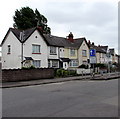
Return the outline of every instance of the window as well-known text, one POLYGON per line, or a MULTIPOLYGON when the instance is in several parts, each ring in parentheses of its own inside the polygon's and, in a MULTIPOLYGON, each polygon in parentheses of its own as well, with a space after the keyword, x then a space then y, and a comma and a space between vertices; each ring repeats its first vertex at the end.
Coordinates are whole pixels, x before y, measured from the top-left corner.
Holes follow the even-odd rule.
POLYGON ((69 65, 71 66, 69 67, 77 67, 78 65, 78 60, 71 60, 69 65))
POLYGON ((48 61, 48 67, 51 67, 51 63, 52 62, 48 61))
POLYGON ((40 68, 41 66, 41 60, 33 60, 33 66, 37 68, 40 68))
POLYGON ((8 45, 8 54, 12 53, 11 52, 11 47, 12 46, 8 45))
POLYGON ((71 56, 75 56, 75 49, 70 49, 70 54, 71 56))
POLYGON ((32 45, 32 53, 40 53, 40 45, 32 45))
POLYGON ((56 47, 52 47, 51 45, 50 50, 50 54, 56 54, 56 47))
POLYGON ((58 68, 58 61, 53 60, 52 63, 52 67, 54 68, 58 68))
POLYGON ((87 61, 83 61, 83 64, 86 65, 87 65, 87 61))
POLYGON ((82 50, 82 56, 86 56, 85 57, 87 56, 87 51, 86 50, 82 50))

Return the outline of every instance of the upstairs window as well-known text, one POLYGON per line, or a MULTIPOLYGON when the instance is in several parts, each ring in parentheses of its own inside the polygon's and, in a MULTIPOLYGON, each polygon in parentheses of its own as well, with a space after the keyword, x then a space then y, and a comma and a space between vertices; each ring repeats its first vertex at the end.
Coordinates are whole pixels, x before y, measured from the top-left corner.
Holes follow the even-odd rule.
POLYGON ((39 45, 32 45, 32 53, 42 53, 40 51, 40 47, 42 46, 39 45))
POLYGON ((52 55, 56 55, 57 54, 56 51, 56 47, 51 46, 50 49, 50 54, 52 55))
POLYGON ((10 54, 11 52, 11 45, 8 45, 8 52, 6 53, 10 54))
POLYGON ((86 50, 82 50, 82 56, 86 57, 87 55, 87 51, 86 50))
POLYGON ((75 56, 75 49, 70 49, 70 56, 75 56))

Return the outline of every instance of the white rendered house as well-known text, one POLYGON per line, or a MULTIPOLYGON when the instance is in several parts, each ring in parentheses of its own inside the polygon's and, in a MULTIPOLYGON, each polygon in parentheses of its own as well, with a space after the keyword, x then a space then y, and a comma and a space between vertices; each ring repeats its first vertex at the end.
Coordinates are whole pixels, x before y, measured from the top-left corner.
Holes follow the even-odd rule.
POLYGON ((47 67, 54 68, 62 68, 67 69, 70 67, 76 68, 80 65, 84 63, 86 64, 88 63, 89 55, 89 48, 87 44, 86 39, 84 38, 73 39, 73 37, 69 36, 67 38, 55 36, 48 34, 42 34, 38 26, 34 28, 29 29, 22 31, 17 29, 11 28, 8 31, 6 35, 1 44, 2 48, 2 69, 14 69, 25 67, 35 66, 37 68, 49 68, 47 67))
POLYGON ((42 35, 38 30, 37 28, 34 28, 26 30, 23 32, 17 29, 10 28, 7 33, 4 39, 1 44, 2 48, 2 69, 9 69, 20 68, 25 66, 34 65, 36 67, 47 67, 48 65, 47 55, 47 51, 48 49, 47 44, 42 35))

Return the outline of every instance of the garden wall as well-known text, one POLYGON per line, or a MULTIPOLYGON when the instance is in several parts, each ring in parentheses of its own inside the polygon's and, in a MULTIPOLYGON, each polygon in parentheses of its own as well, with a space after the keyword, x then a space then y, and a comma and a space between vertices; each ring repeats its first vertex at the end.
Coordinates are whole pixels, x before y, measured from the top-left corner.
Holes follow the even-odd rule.
POLYGON ((43 79, 54 78, 54 69, 50 68, 42 68, 38 69, 10 69, 4 70, 6 69, 2 70, 2 80, 3 82, 10 81, 15 81, 30 80, 43 79))
POLYGON ((89 74, 94 70, 90 69, 78 68, 77 70, 77 74, 89 74))

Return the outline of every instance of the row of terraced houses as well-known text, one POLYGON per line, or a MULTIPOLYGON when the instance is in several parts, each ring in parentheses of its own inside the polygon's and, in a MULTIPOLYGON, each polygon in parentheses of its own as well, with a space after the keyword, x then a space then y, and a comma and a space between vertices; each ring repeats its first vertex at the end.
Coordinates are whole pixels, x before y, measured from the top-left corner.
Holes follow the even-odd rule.
POLYGON ((50 34, 42 34, 38 26, 34 28, 29 29, 22 31, 17 29, 11 28, 10 27, 4 38, 1 44, 2 50, 2 69, 14 69, 33 66, 37 68, 62 68, 66 69, 71 68, 76 68, 81 65, 84 64, 90 66, 90 57, 89 53, 91 48, 96 50, 96 63, 101 63, 106 64, 111 63, 118 63, 118 56, 115 52, 114 48, 110 50, 108 46, 96 46, 93 42, 87 41, 85 37, 75 39, 72 33, 71 33, 66 37, 62 37, 54 36, 50 34))

